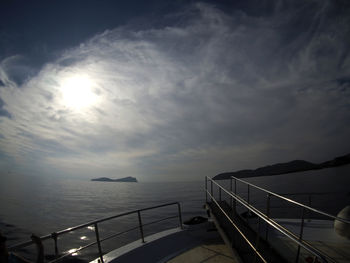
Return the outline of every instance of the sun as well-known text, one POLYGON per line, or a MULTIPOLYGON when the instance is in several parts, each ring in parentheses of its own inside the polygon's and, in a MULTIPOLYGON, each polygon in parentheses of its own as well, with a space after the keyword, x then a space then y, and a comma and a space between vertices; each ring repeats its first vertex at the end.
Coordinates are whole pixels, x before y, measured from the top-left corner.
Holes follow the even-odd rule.
POLYGON ((70 77, 64 80, 61 87, 62 98, 62 102, 65 106, 69 108, 78 110, 85 109, 92 106, 97 103, 98 96, 93 92, 94 83, 89 77, 81 75, 75 75, 77 76, 70 77))

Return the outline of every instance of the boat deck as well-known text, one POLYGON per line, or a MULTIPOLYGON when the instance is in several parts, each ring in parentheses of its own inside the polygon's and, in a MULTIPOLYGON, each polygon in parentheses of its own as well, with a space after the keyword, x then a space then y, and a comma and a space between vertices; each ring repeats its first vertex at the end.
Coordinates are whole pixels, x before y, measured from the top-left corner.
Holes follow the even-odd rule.
POLYGON ((205 244, 198 246, 187 251, 179 255, 174 258, 166 262, 171 263, 184 263, 182 262, 191 263, 197 263, 201 262, 212 263, 240 263, 237 259, 233 258, 230 251, 225 244, 205 244))
POLYGON ((208 202, 207 205, 211 213, 213 218, 221 231, 221 234, 225 240, 228 247, 232 247, 237 252, 244 262, 256 262, 257 258, 255 253, 248 245, 242 237, 232 225, 228 219, 223 213, 225 212, 229 217, 248 239, 252 241, 259 246, 259 251, 263 256, 264 258, 268 258, 270 262, 283 263, 288 261, 283 257, 255 232, 249 225, 246 221, 242 220, 242 218, 232 210, 231 206, 224 201, 220 201, 220 208, 213 202, 208 202))
MULTIPOLYGON (((174 262, 230 262, 237 263, 248 262, 280 263, 289 262, 349 262, 350 241, 336 235, 333 228, 334 221, 350 224, 349 220, 329 214, 297 202, 237 178, 232 177, 229 191, 210 178, 206 177, 205 185, 206 195, 206 206, 210 220, 203 223, 204 219, 194 218, 185 223, 193 225, 183 225, 180 202, 173 202, 126 212, 92 221, 40 237, 41 241, 52 239, 54 241, 55 257, 51 262, 56 262, 92 246, 97 244, 99 258, 95 259, 92 263, 125 262, 174 262), (72 249, 60 255, 58 248, 58 237, 79 230, 87 228, 95 232, 96 240, 77 249, 72 249), (104 222, 130 215, 137 216, 139 225, 119 232, 100 237, 98 226, 104 222), (281 200, 302 210, 300 218, 274 218, 270 217, 271 197, 281 200), (140 229, 140 239, 103 255, 101 243, 136 229, 140 229), (141 215, 145 212, 169 206, 176 207, 176 215, 163 218, 151 222, 143 223, 141 215), (152 224, 176 218, 180 228, 174 228, 148 236, 144 236, 143 227, 152 224), (250 198, 251 187, 267 194, 266 201, 266 209, 260 210, 254 206, 250 198), (246 199, 236 194, 236 186, 238 181, 246 185, 247 189, 246 199), (319 220, 310 216, 310 211, 327 219, 319 220), (210 181, 210 191, 207 189, 210 181)), ((8 248, 10 252, 32 245, 34 241, 26 241, 8 248)))
MULTIPOLYGON (((347 239, 336 234, 334 230, 334 222, 340 222, 343 224, 350 224, 348 219, 337 217, 309 206, 300 203, 237 178, 232 177, 230 183, 230 191, 211 179, 207 177, 206 182, 206 195, 207 206, 216 220, 228 246, 232 246, 237 251, 244 262, 274 262, 278 263, 283 262, 337 262, 341 263, 350 262, 350 241, 347 239), (300 214, 295 214, 293 218, 272 218, 270 215, 271 201, 271 197, 283 201, 285 208, 290 209, 294 205, 301 211, 300 214), (266 208, 256 208, 251 198, 251 188, 257 190, 261 191, 266 194, 266 208), (236 194, 236 186, 238 181, 247 187, 246 195, 243 197, 236 194), (210 192, 208 189, 208 184, 210 187, 210 192)), ((280 206, 280 210, 284 206, 280 206)))
MULTIPOLYGON (((350 256, 350 240, 347 239, 336 234, 333 226, 335 222, 328 220, 320 220, 315 219, 311 220, 307 220, 305 223, 304 232, 304 239, 310 244, 314 247, 326 254, 331 259, 335 262, 342 263, 349 262, 350 256)), ((285 238, 276 231, 272 231, 271 235, 270 242, 281 251, 295 251, 297 248, 295 244, 289 240, 285 238)), ((295 233, 299 228, 299 224, 298 220, 288 219, 275 219, 282 225, 283 225, 295 233)), ((306 259, 311 257, 306 251, 302 250, 301 253, 301 258, 306 259)))
MULTIPOLYGON (((105 263, 134 262, 165 262, 169 262, 173 263, 180 262, 188 262, 193 263, 206 262, 211 263, 216 262, 239 263, 232 254, 230 250, 223 241, 220 235, 209 221, 201 224, 187 227, 185 229, 177 228, 168 230, 146 237, 145 238, 145 244, 138 240, 118 249, 114 250, 103 256, 103 260, 105 263)), ((96 263, 99 263, 99 258, 91 262, 96 263)))

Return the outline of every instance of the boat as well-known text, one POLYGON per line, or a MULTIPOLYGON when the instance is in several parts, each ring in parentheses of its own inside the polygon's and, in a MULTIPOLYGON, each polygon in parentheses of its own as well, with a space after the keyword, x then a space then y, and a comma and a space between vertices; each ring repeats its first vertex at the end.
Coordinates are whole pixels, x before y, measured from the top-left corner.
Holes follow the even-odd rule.
MULTIPOLYGON (((52 262, 63 262, 68 258, 78 255, 88 248, 96 247, 96 257, 91 259, 92 263, 123 262, 167 262, 171 263, 184 262, 236 262, 241 263, 250 262, 305 262, 309 263, 326 262, 350 262, 350 240, 335 233, 333 227, 335 222, 349 228, 350 224, 349 219, 335 216, 319 210, 235 177, 229 178, 229 187, 224 186, 211 178, 205 176, 205 186, 203 200, 208 218, 199 217, 183 222, 180 202, 173 202, 131 211, 88 222, 40 237, 41 241, 46 244, 49 239, 53 241, 54 256, 47 261, 52 262), (64 236, 74 232, 81 231, 88 229, 94 233, 94 241, 69 250, 62 253, 59 248, 64 236), (128 216, 135 217, 138 223, 132 228, 117 232, 110 231, 102 235, 100 227, 105 223, 121 219, 128 216), (286 207, 293 206, 300 210, 300 217, 286 218, 275 218, 273 212, 272 198, 284 202, 286 207), (118 247, 107 248, 104 244, 132 231, 138 231, 139 237, 133 241, 118 247), (145 234, 145 228, 173 220, 177 221, 177 226, 162 231, 149 234, 145 234), (150 211, 156 212, 163 208, 169 209, 165 216, 153 221, 145 221, 145 213, 150 211), (265 203, 265 207, 257 206, 253 200, 256 194, 260 191, 259 199, 265 203), (246 190, 243 195, 237 188, 243 186, 246 190)), ((13 253, 33 244, 33 241, 27 241, 7 248, 13 253)))

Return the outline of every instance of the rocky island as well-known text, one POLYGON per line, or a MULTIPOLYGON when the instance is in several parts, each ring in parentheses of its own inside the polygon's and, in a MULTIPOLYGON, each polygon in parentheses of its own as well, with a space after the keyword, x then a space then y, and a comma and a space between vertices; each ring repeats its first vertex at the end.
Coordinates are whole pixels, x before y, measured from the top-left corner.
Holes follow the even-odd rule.
POLYGON ((298 172, 311 170, 315 170, 346 165, 350 164, 350 154, 348 154, 343 156, 337 157, 332 160, 317 164, 309 162, 302 160, 295 160, 290 162, 284 163, 280 163, 266 166, 258 168, 254 170, 249 169, 232 172, 221 173, 217 175, 212 179, 217 180, 223 180, 228 179, 232 176, 239 178, 253 177, 264 176, 268 176, 284 174, 298 172))
POLYGON ((134 177, 129 177, 131 176, 117 179, 113 179, 105 177, 103 177, 91 179, 91 181, 109 182, 138 182, 136 178, 134 177))

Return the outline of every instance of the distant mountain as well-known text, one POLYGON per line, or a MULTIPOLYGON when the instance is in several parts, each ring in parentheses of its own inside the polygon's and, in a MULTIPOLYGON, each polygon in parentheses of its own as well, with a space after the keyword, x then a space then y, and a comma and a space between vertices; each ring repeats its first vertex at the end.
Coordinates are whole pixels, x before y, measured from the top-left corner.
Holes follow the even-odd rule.
POLYGON ((350 154, 346 154, 348 155, 341 156, 329 161, 318 164, 316 164, 302 160, 295 160, 290 162, 284 163, 280 163, 272 165, 265 166, 254 170, 240 170, 235 172, 231 172, 223 173, 214 176, 213 180, 221 180, 228 179, 232 176, 239 178, 249 177, 266 176, 276 175, 297 172, 303 171, 320 169, 350 164, 350 154))
POLYGON ((318 164, 323 168, 333 167, 345 165, 350 163, 350 153, 348 154, 343 156, 337 157, 335 159, 321 163, 322 164, 318 164))
POLYGON ((110 182, 138 182, 136 178, 134 177, 126 177, 117 179, 113 179, 105 177, 103 177, 99 178, 91 179, 91 181, 95 181, 110 182))

